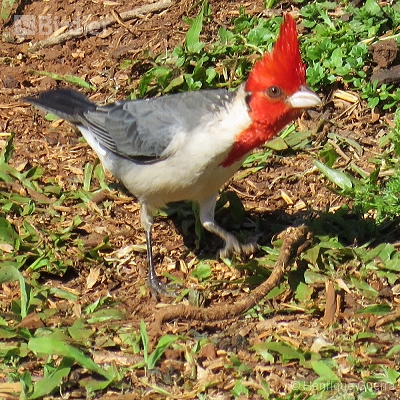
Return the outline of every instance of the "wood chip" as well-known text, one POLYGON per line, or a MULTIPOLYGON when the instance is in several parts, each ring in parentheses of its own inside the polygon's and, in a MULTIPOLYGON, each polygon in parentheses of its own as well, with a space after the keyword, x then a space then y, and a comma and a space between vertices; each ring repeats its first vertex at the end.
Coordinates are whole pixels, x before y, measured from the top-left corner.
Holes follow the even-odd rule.
POLYGON ((90 289, 98 282, 100 274, 100 268, 98 267, 94 268, 91 268, 86 280, 86 285, 87 289, 90 289))
POLYGON ((336 318, 335 313, 336 315, 336 295, 334 287, 332 281, 326 280, 325 284, 326 290, 326 303, 324 315, 322 321, 323 325, 330 325, 334 322, 336 318))

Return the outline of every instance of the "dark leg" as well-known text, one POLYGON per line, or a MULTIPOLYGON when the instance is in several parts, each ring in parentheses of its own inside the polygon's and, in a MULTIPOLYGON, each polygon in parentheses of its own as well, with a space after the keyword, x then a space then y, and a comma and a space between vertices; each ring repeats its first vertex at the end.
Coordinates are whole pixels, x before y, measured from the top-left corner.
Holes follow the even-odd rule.
POLYGON ((159 295, 171 297, 176 297, 177 293, 173 290, 179 289, 179 285, 169 284, 164 284, 156 274, 154 265, 152 249, 152 241, 151 230, 146 231, 146 244, 147 248, 148 268, 148 279, 147 279, 150 290, 153 296, 157 300, 159 300, 159 295))
POLYGON ((148 206, 146 203, 142 203, 140 212, 141 222, 145 230, 146 236, 147 257, 148 261, 148 279, 147 279, 149 287, 153 296, 158 300, 159 295, 163 295, 170 296, 175 294, 168 290, 168 285, 163 284, 157 275, 155 271, 152 249, 152 238, 151 233, 153 222, 153 208, 148 206))
POLYGON ((159 278, 156 274, 154 264, 152 250, 152 240, 151 231, 146 231, 147 259, 148 257, 148 284, 150 288, 152 294, 157 300, 160 295, 170 295, 166 289, 166 285, 161 282, 159 278))

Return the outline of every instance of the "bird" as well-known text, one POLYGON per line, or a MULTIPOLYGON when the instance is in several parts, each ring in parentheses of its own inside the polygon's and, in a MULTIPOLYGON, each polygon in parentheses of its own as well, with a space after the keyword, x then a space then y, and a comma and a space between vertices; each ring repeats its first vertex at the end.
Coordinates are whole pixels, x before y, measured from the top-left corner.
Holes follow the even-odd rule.
POLYGON ((154 297, 171 293, 156 273, 152 247, 152 229, 155 211, 173 202, 186 200, 199 203, 199 220, 205 229, 223 240, 224 244, 219 253, 219 257, 231 257, 233 253, 248 254, 255 251, 257 246, 251 243, 243 244, 233 235, 215 222, 214 213, 220 188, 237 172, 251 151, 274 137, 288 124, 298 118, 303 109, 321 105, 321 99, 306 85, 306 67, 301 58, 295 22, 291 14, 285 13, 277 39, 271 51, 264 54, 254 65, 247 80, 234 91, 225 89, 206 89, 143 99, 125 100, 105 105, 96 105, 80 92, 68 88, 47 90, 36 97, 26 97, 26 101, 39 108, 53 113, 76 126, 97 155, 103 166, 131 192, 140 204, 140 218, 146 237, 148 272, 147 282, 154 297))

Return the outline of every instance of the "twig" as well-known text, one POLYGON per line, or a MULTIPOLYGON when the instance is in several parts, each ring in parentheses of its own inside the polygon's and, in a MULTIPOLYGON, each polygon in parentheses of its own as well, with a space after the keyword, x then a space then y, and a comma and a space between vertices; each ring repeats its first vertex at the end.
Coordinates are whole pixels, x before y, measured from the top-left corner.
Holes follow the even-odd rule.
POLYGON ((155 316, 155 319, 151 326, 152 334, 159 335, 161 331, 161 326, 164 322, 179 319, 192 320, 209 322, 233 318, 238 316, 253 307, 263 298, 276 286, 283 275, 295 250, 303 249, 308 231, 305 225, 295 228, 288 228, 283 234, 283 242, 279 257, 269 278, 253 291, 242 296, 238 301, 233 304, 228 304, 220 305, 206 309, 199 307, 181 305, 171 306, 158 311, 155 316))
MULTIPOLYGON (((51 37, 34 43, 28 50, 29 52, 33 52, 39 49, 63 43, 69 40, 86 35, 100 28, 104 29, 118 22, 118 21, 114 16, 106 19, 98 21, 91 21, 88 25, 72 30, 66 32, 55 37, 51 37)), ((152 13, 168 8, 173 4, 172 0, 160 0, 158 2, 141 6, 118 15, 122 21, 133 19, 145 14, 152 13)))
POLYGON ((134 33, 130 26, 123 21, 120 14, 115 10, 111 10, 111 13, 112 15, 118 23, 118 24, 122 26, 130 33, 134 36, 136 36, 135 31, 134 33))

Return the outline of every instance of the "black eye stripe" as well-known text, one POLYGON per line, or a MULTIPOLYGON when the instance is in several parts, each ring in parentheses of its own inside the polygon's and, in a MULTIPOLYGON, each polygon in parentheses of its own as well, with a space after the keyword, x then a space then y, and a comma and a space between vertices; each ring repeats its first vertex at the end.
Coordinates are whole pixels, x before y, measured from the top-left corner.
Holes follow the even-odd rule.
POLYGON ((273 98, 277 98, 281 97, 282 93, 281 89, 277 86, 272 86, 266 89, 266 93, 269 97, 273 98))

